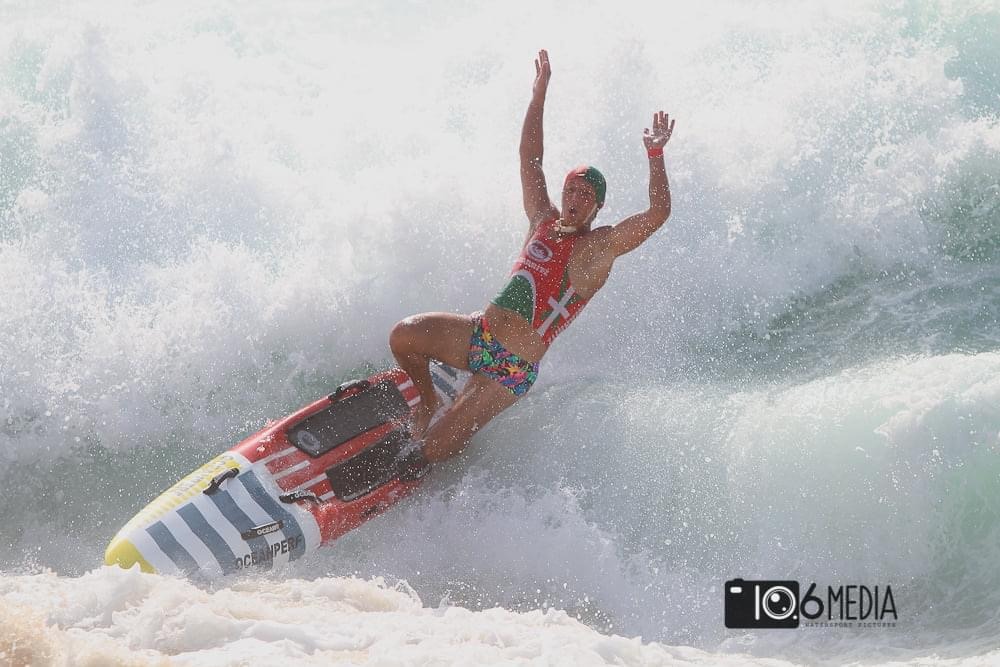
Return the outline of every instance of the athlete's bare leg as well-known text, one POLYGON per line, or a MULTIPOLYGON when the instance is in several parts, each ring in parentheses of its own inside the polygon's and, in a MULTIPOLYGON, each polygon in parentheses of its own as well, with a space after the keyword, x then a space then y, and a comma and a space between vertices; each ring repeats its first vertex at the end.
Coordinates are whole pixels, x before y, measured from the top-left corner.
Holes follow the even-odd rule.
POLYGON ((431 462, 441 461, 461 452, 475 433, 501 412, 515 403, 519 398, 493 379, 479 374, 474 374, 468 381, 445 414, 428 429, 424 435, 422 449, 424 456, 431 462))
POLYGON ((439 312, 432 312, 407 317, 395 325, 390 334, 389 342, 392 353, 401 368, 410 376, 419 392, 422 401, 416 409, 411 434, 415 439, 423 435, 438 406, 438 402, 429 371, 429 363, 432 358, 456 368, 468 370, 468 351, 474 324, 473 316, 439 312))

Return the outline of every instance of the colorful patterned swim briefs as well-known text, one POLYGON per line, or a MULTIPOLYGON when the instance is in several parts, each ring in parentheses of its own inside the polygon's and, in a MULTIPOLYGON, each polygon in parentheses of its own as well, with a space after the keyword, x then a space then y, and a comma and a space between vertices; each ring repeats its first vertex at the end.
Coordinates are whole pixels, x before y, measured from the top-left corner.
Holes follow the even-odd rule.
POLYGON ((516 396, 521 396, 528 391, 537 378, 539 363, 525 360, 507 350, 495 337, 489 329, 485 317, 480 314, 476 318, 468 355, 469 369, 474 372, 479 372, 497 381, 516 396))

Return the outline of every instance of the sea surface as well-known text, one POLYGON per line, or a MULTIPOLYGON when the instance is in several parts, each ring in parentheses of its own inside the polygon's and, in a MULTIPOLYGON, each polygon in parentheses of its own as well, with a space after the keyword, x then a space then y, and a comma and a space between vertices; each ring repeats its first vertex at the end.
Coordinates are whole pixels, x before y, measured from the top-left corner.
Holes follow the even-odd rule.
POLYGON ((1000 663, 1000 5, 993 1, 551 3, 547 2, 36 2, 4 0, 0 10, 0 665, 557 665, 816 664, 983 665, 1000 663), (525 235, 516 149, 539 48, 549 49, 553 71, 545 117, 545 167, 552 194, 575 164, 592 163, 608 177, 608 199, 595 224, 613 224, 647 206, 647 165, 641 134, 659 108, 677 120, 665 157, 673 193, 672 218, 644 246, 617 261, 608 284, 546 356, 536 388, 477 435, 466 454, 438 469, 416 497, 280 573, 208 584, 103 567, 103 549, 122 524, 171 483, 247 435, 351 379, 391 365, 386 334, 394 322, 417 311, 477 311, 500 289, 525 235), (802 589, 892 591, 894 614, 845 627, 835 618, 795 629, 727 629, 723 623, 726 580, 800 581, 802 589))

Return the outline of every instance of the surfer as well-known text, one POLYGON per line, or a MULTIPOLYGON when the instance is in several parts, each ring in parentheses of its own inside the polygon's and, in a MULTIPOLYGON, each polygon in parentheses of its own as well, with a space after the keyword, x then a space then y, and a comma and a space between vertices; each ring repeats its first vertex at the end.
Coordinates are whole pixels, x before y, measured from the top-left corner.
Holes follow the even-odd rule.
POLYGON ((551 72, 547 51, 541 49, 535 62, 536 76, 520 139, 520 169, 524 207, 529 223, 527 237, 507 284, 483 311, 468 315, 434 312, 409 316, 393 326, 388 343, 399 366, 410 375, 421 396, 410 433, 417 446, 408 450, 404 475, 420 476, 428 465, 459 453, 476 431, 523 396, 537 379, 539 363, 556 336, 564 330, 606 281, 616 258, 638 247, 665 223, 670 213, 671 199, 662 150, 670 138, 675 124, 662 110, 653 115, 652 126, 642 134, 649 164, 649 208, 614 225, 592 228, 593 221, 604 204, 607 186, 604 176, 593 166, 574 167, 565 177, 559 209, 550 200, 543 171, 543 110, 551 72), (474 373, 446 413, 429 426, 438 404, 429 370, 431 358, 474 373))

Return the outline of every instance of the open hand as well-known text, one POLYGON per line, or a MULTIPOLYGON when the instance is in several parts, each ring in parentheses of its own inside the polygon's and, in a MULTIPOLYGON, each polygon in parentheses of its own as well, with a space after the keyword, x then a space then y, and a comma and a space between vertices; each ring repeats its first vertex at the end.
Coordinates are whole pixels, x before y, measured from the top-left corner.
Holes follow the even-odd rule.
POLYGON ((661 110, 655 113, 653 117, 653 127, 651 131, 648 127, 644 131, 643 141, 647 150, 654 148, 661 148, 670 140, 674 127, 675 120, 670 120, 668 115, 661 110))
POLYGON ((538 56, 535 61, 536 74, 536 78, 533 85, 533 94, 537 96, 545 96, 551 73, 547 50, 539 50, 538 56))

